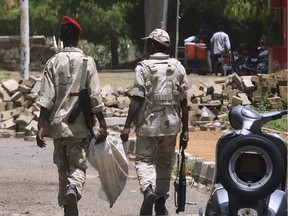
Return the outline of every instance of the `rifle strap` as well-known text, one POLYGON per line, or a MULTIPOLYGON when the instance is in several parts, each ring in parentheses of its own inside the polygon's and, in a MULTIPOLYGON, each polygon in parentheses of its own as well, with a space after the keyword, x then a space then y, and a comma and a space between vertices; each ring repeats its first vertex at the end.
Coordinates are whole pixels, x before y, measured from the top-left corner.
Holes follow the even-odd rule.
POLYGON ((80 90, 86 87, 87 70, 87 65, 88 59, 85 55, 83 59, 82 71, 80 83, 80 90))

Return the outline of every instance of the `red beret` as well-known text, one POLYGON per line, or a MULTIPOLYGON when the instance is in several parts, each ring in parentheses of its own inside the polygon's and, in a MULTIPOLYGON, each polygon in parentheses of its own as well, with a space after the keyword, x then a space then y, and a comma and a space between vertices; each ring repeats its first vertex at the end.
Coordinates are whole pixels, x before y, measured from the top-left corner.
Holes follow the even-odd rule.
POLYGON ((62 25, 67 24, 71 24, 75 26, 79 31, 80 36, 82 33, 82 29, 79 23, 73 19, 67 16, 64 16, 62 19, 61 23, 62 25))

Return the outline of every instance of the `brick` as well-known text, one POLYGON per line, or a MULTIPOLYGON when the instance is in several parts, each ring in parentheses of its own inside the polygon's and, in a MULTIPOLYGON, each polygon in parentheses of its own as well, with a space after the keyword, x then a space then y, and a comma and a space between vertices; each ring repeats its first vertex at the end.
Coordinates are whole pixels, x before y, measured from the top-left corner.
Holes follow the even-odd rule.
POLYGON ((29 87, 30 87, 30 89, 33 87, 38 80, 39 79, 33 76, 30 76, 28 80, 23 80, 21 84, 25 85, 29 87))
POLYGON ((279 86, 279 95, 283 98, 288 96, 288 87, 286 86, 279 86))
POLYGON ((231 106, 234 106, 241 105, 243 101, 242 100, 240 97, 234 96, 233 96, 231 104, 231 106))
POLYGON ((121 96, 117 97, 118 104, 117 105, 118 108, 122 109, 129 106, 130 102, 130 98, 126 96, 123 96, 119 95, 121 96))
POLYGON ((22 92, 18 91, 16 92, 11 96, 11 100, 14 102, 15 102, 20 98, 23 96, 22 92))
POLYGON ((37 95, 40 90, 41 86, 41 82, 39 81, 37 81, 31 90, 31 93, 36 93, 37 95))
POLYGON ((237 86, 241 86, 242 82, 242 78, 240 77, 235 73, 234 74, 233 72, 232 77, 233 82, 235 82, 237 86))
POLYGON ((14 93, 18 90, 18 86, 19 86, 18 82, 13 79, 8 79, 10 80, 7 80, 3 82, 2 81, 2 86, 9 94, 13 94, 14 93))
POLYGON ((6 129, 15 129, 16 127, 16 123, 15 123, 13 118, 11 118, 1 123, 1 128, 6 129))
POLYGON ((238 93, 238 95, 241 99, 242 101, 242 105, 246 106, 244 105, 250 105, 251 103, 249 99, 248 98, 246 93, 238 93))
POLYGON ((224 85, 216 84, 215 84, 213 93, 213 97, 219 97, 220 98, 222 96, 223 86, 224 85))
POLYGON ((212 96, 211 95, 207 95, 202 97, 201 98, 201 102, 204 103, 208 102, 208 101, 212 100, 212 96))
POLYGON ((6 101, 11 101, 11 98, 8 92, 1 86, 0 87, 0 92, 2 100, 8 102, 6 101))
POLYGON ((25 125, 31 124, 29 123, 33 120, 34 116, 33 117, 32 113, 27 113, 27 112, 25 113, 21 113, 17 119, 14 121, 18 124, 21 124, 27 126, 25 125))
POLYGON ((38 130, 38 126, 37 128, 38 122, 34 120, 33 120, 26 126, 24 131, 26 135, 31 135, 29 136, 33 135, 36 135, 38 130))
POLYGON ((4 121, 9 119, 13 117, 13 111, 9 110, 10 111, 3 111, 0 113, 1 119, 1 121, 4 121))
POLYGON ((248 78, 243 78, 243 86, 245 91, 252 91, 256 88, 255 87, 252 82, 251 79, 251 77, 250 79, 248 78))
POLYGON ((4 101, 0 102, 0 112, 7 110, 6 109, 7 102, 2 102, 4 101))
POLYGON ((22 92, 23 93, 30 93, 31 92, 31 88, 25 85, 22 84, 18 86, 18 90, 22 92))

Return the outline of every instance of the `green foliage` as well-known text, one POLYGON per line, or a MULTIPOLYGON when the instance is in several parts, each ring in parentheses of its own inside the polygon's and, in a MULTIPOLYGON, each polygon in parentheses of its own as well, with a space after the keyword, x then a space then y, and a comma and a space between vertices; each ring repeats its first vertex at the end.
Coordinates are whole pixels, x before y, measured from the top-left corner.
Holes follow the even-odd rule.
MULTIPOLYGON (((186 175, 188 176, 192 176, 195 165, 195 160, 187 160, 186 158, 186 175)), ((172 172, 172 174, 175 176, 177 176, 177 164, 173 167, 172 172)), ((180 167, 179 168, 180 170, 180 167)))
POLYGON ((94 44, 87 41, 88 40, 83 40, 80 46, 80 47, 86 55, 88 55, 92 57, 96 63, 98 69, 107 65, 109 65, 111 59, 111 55, 107 46, 101 45, 102 44, 96 45, 94 44))
POLYGON ((281 118, 282 119, 276 119, 278 120, 271 121, 266 124, 265 125, 264 127, 279 131, 286 132, 288 132, 288 116, 286 115, 281 118))

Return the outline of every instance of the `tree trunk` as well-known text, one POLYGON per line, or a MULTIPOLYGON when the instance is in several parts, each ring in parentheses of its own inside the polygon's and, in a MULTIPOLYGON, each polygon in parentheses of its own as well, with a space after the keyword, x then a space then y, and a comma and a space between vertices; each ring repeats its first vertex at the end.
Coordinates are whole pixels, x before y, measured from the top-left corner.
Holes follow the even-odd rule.
POLYGON ((119 57, 118 53, 119 39, 117 35, 112 33, 111 35, 110 33, 110 37, 111 51, 111 63, 112 67, 116 67, 119 66, 119 57))

